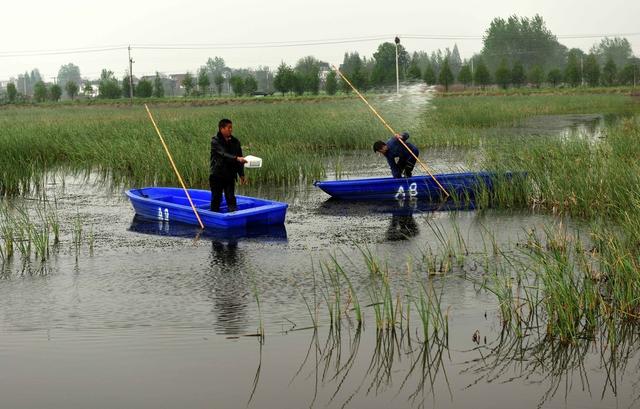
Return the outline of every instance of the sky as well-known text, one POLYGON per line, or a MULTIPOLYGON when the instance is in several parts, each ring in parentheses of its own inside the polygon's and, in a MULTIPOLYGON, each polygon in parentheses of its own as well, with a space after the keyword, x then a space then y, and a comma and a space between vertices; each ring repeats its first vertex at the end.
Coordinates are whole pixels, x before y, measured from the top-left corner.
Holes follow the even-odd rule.
MULTIPOLYGON (((235 68, 255 68, 266 65, 274 68, 282 62, 294 65, 299 58, 310 55, 333 64, 340 64, 346 51, 358 51, 361 56, 371 56, 384 37, 393 42, 394 35, 400 35, 402 43, 409 52, 450 47, 457 43, 462 58, 468 58, 482 48, 481 37, 493 18, 516 14, 529 17, 540 14, 555 35, 562 36, 640 33, 640 1, 620 0, 599 1, 589 0, 553 0, 519 1, 510 0, 456 1, 400 0, 385 2, 374 0, 329 0, 315 1, 293 0, 178 1, 116 0, 95 2, 91 0, 24 1, 4 0, 2 8, 2 21, 0 28, 0 80, 5 80, 37 67, 48 82, 55 77, 61 65, 71 62, 79 66, 83 77, 97 78, 102 68, 108 68, 120 76, 126 71, 128 62, 127 45, 132 44, 133 72, 137 76, 159 72, 174 73, 195 72, 209 57, 222 56, 228 66, 235 68), (319 45, 315 44, 270 48, 247 48, 246 44, 312 42, 319 40, 364 39, 360 41, 319 45), (148 45, 212 44, 222 48, 179 50, 142 50, 135 46, 148 45), (46 55, 17 55, 25 52, 96 48, 118 46, 116 50, 85 53, 46 55), (403 35, 474 37, 470 39, 402 39, 403 35)), ((558 38, 562 44, 587 50, 600 38, 558 38)), ((635 55, 640 57, 640 34, 627 36, 635 55)))

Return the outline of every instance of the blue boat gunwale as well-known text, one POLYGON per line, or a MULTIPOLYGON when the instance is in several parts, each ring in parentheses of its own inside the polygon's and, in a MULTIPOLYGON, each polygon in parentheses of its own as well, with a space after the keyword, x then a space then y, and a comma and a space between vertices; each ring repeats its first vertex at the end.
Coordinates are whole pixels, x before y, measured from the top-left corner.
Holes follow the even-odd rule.
MULTIPOLYGON (((315 180, 312 185, 319 187, 324 184, 326 185, 339 184, 341 185, 354 184, 381 182, 394 182, 421 179, 434 180, 430 175, 416 175, 409 178, 395 178, 391 176, 387 177, 362 178, 354 179, 349 179, 327 180, 321 181, 315 180)), ((489 176, 493 176, 492 172, 482 171, 476 172, 458 172, 434 174, 435 179, 442 178, 466 178, 475 177, 477 178, 489 176)))
MULTIPOLYGON (((250 207, 245 209, 241 209, 234 212, 215 212, 195 206, 198 214, 211 215, 217 218, 231 219, 240 218, 252 215, 266 212, 273 209, 280 209, 289 207, 287 203, 263 199, 240 195, 236 195, 236 199, 246 199, 255 203, 259 203, 259 205, 250 207)), ((146 190, 160 189, 173 192, 179 192, 183 195, 173 195, 169 194, 168 196, 173 197, 177 196, 187 198, 182 188, 152 187, 145 187, 126 190, 125 193, 130 200, 161 207, 171 207, 192 212, 193 210, 190 205, 185 205, 159 200, 160 198, 145 197, 143 191, 146 190)), ((209 193, 209 191, 201 189, 187 189, 191 192, 200 192, 209 193)), ((192 200, 202 200, 196 198, 192 200)))

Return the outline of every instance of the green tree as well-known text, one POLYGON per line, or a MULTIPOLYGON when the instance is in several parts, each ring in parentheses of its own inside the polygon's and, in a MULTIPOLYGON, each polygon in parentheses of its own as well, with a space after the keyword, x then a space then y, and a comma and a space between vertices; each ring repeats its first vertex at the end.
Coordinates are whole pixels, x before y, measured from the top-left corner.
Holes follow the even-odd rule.
POLYGON ((472 75, 471 70, 469 64, 464 64, 461 68, 458 77, 458 81, 466 87, 467 86, 472 83, 472 75))
POLYGON ((158 72, 156 72, 156 75, 154 79, 153 88, 153 97, 158 98, 163 98, 165 92, 163 82, 158 72))
MULTIPOLYGON (((343 63, 340 67, 341 72, 358 90, 364 91, 369 87, 368 75, 365 68, 365 61, 359 57, 359 53, 356 52, 352 53, 345 53, 343 63)), ((350 93, 352 89, 346 82, 341 79, 340 82, 340 87, 346 94, 350 93)))
POLYGON ((640 59, 633 59, 624 66, 620 72, 619 77, 619 82, 626 85, 633 85, 639 81, 640 81, 640 59))
POLYGON ((295 75, 293 69, 289 66, 283 62, 282 62, 278 68, 276 75, 274 78, 274 87, 277 91, 282 93, 283 97, 287 93, 293 90, 293 86, 295 81, 295 75))
POLYGON ((612 57, 609 56, 603 68, 602 73, 602 80, 605 86, 609 86, 616 85, 617 81, 617 67, 612 57))
POLYGON ((556 68, 551 70, 550 70, 547 76, 547 81, 552 84, 553 87, 556 87, 562 80, 562 72, 560 69, 556 68))
POLYGON ((591 53, 596 55, 600 65, 606 64, 608 59, 612 59, 617 67, 623 67, 633 55, 631 45, 627 39, 618 37, 612 38, 605 37, 605 38, 601 40, 599 44, 593 46, 590 51, 591 53))
POLYGON ((253 93, 257 91, 258 85, 257 81, 254 77, 250 75, 245 78, 244 83, 244 92, 248 95, 252 95, 253 93))
POLYGON ((296 73, 294 73, 292 79, 293 77, 292 89, 295 94, 299 96, 303 95, 305 91, 305 79, 300 75, 296 73))
POLYGON ((235 75, 230 78, 230 83, 235 96, 242 96, 245 92, 245 82, 244 80, 241 76, 235 75))
POLYGON ((335 71, 330 71, 327 75, 325 83, 325 92, 329 95, 335 95, 337 90, 338 85, 337 78, 335 71))
POLYGON ((9 83, 7 86, 7 96, 10 103, 14 103, 16 99, 17 95, 17 89, 15 84, 13 83, 9 83))
POLYGON ((198 70, 197 78, 198 86, 200 90, 201 94, 206 96, 210 83, 210 81, 206 67, 201 67, 199 71, 198 70))
POLYGON ((573 52, 569 52, 568 57, 567 64, 565 70, 564 77, 566 82, 570 84, 570 86, 575 87, 581 84, 582 80, 581 75, 581 69, 580 64, 578 60, 578 56, 573 52))
POLYGON ((511 72, 511 81, 514 86, 520 88, 524 83, 526 78, 524 68, 521 62, 518 60, 514 62, 511 72))
POLYGON ((131 95, 136 96, 137 96, 137 88, 135 83, 134 85, 130 79, 129 75, 125 75, 122 80, 122 88, 121 86, 122 96, 125 98, 130 98, 131 95), (133 91, 134 92, 130 93, 130 86, 133 85, 133 91))
POLYGON ((596 55, 592 54, 589 54, 584 62, 584 77, 589 86, 595 87, 599 85, 601 73, 599 64, 596 55))
POLYGON ((483 90, 487 85, 491 84, 491 76, 489 71, 482 58, 478 58, 477 61, 475 71, 473 74, 475 84, 480 86, 483 90))
POLYGON ((35 68, 30 72, 29 76, 30 78, 30 82, 33 84, 37 83, 38 81, 42 81, 42 77, 39 71, 39 69, 35 68))
POLYGON ((454 44, 453 50, 449 53, 447 48, 447 53, 448 57, 449 65, 454 77, 458 76, 462 66, 462 62, 457 45, 458 44, 454 44))
POLYGON ((47 87, 43 81, 39 81, 35 83, 33 91, 33 96, 36 102, 43 102, 47 99, 48 93, 47 87))
POLYGON ((226 66, 224 59, 221 57, 216 56, 216 57, 208 59, 205 65, 207 71, 211 82, 212 80, 215 84, 215 79, 217 75, 222 75, 230 70, 226 66))
POLYGON ((84 94, 88 96, 92 96, 93 94, 93 88, 90 82, 85 82, 83 89, 84 94))
POLYGON ((445 59, 440 71, 438 80, 439 84, 445 86, 445 92, 449 92, 448 91, 449 86, 454 82, 454 77, 452 72, 450 68, 448 59, 445 59))
MULTIPOLYGON (((389 42, 384 42, 386 43, 380 44, 373 56, 375 61, 371 78, 372 85, 377 86, 382 86, 395 84, 396 80, 396 45, 389 42)), ((409 55, 401 44, 398 47, 398 55, 399 75, 400 79, 404 79, 404 73, 408 67, 409 61, 409 55)))
POLYGON ((305 91, 311 92, 312 94, 317 95, 320 87, 320 81, 319 74, 321 62, 312 56, 307 56, 298 61, 294 70, 296 74, 302 82, 305 91))
POLYGON ((57 82, 60 86, 66 90, 66 86, 67 82, 72 81, 77 84, 81 83, 81 78, 80 71, 79 67, 72 63, 68 63, 70 64, 62 65, 60 68, 57 75, 57 82))
POLYGON ((225 80, 224 76, 220 73, 219 73, 215 75, 214 80, 214 84, 215 84, 218 96, 220 96, 222 92, 222 88, 225 80))
POLYGON ((423 75, 423 79, 428 85, 432 85, 436 83, 436 74, 431 63, 429 62, 426 67, 423 75))
POLYGON ((407 73, 407 79, 412 81, 419 80, 422 78, 422 73, 419 66, 419 60, 417 54, 418 53, 414 53, 414 57, 411 60, 407 73))
POLYGON ((145 79, 141 80, 140 80, 136 87, 136 96, 142 98, 148 98, 152 96, 153 92, 153 84, 149 81, 145 79))
POLYGON ((79 90, 79 86, 73 81, 67 81, 66 85, 65 86, 65 90, 70 99, 74 100, 77 95, 79 90))
POLYGON ((530 70, 528 78, 529 80, 536 88, 540 88, 540 86, 544 80, 544 71, 541 66, 537 65, 530 70))
POLYGON ((181 86, 185 89, 185 96, 187 96, 191 95, 195 85, 193 75, 189 72, 187 72, 183 78, 181 82, 181 86))
POLYGON ((59 101, 62 95, 62 88, 57 84, 53 84, 50 88, 48 93, 49 97, 52 101, 59 101))
POLYGON ((495 74, 496 82, 499 85, 504 89, 507 89, 511 81, 511 72, 507 65, 507 60, 504 58, 496 70, 495 74))
POLYGON ((559 66, 563 64, 566 48, 557 41, 557 37, 548 29, 542 17, 538 15, 530 18, 513 15, 506 19, 496 18, 492 21, 484 36, 483 43, 482 55, 491 71, 496 71, 503 58, 507 58, 507 66, 511 66, 516 60, 520 60, 524 66, 525 70, 530 70, 534 65, 547 66, 559 66))

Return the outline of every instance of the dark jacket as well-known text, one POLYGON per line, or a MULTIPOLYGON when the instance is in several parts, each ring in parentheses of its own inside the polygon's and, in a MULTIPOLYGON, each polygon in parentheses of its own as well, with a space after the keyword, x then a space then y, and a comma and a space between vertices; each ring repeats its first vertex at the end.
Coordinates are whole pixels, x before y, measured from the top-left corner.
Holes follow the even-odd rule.
POLYGON ((237 156, 243 156, 240 141, 231 135, 228 143, 219 132, 211 140, 210 167, 210 175, 217 179, 235 180, 237 175, 244 176, 244 165, 236 160, 237 156))
MULTIPOLYGON (((408 162, 415 163, 415 159, 395 136, 386 142, 388 149, 386 155, 385 155, 392 173, 393 177, 397 178, 401 177, 402 171, 396 162, 396 158, 403 162, 408 162)), ((417 147, 407 141, 410 135, 406 132, 401 133, 402 139, 415 155, 415 156, 419 156, 419 151, 417 147)))

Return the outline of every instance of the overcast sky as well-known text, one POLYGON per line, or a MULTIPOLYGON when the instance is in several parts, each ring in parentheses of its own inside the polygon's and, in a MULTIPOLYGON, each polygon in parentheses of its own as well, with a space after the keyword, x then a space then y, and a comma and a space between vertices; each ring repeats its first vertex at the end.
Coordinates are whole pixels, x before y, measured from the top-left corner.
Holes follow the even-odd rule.
MULTIPOLYGON (((0 28, 0 81, 37 67, 47 79, 56 76, 60 65, 71 62, 79 66, 83 77, 96 78, 102 68, 110 68, 120 77, 127 67, 127 49, 79 54, 64 54, 41 56, 5 56, 10 53, 38 50, 53 50, 141 44, 231 44, 355 38, 387 35, 392 42, 394 34, 465 36, 481 36, 494 17, 541 15, 555 35, 584 35, 640 32, 640 0, 548 0, 526 1, 489 0, 479 1, 461 0, 439 1, 415 0, 397 0, 385 2, 358 0, 330 0, 312 1, 294 0, 176 1, 118 0, 94 2, 85 0, 31 1, 4 0, 2 7, 2 21, 0 28)), ((311 55, 331 63, 341 63, 344 51, 356 51, 370 57, 381 40, 352 43, 272 48, 244 48, 197 50, 133 50, 134 74, 141 75, 155 72, 176 73, 195 70, 211 56, 222 56, 231 68, 266 66, 275 67, 282 61, 293 64, 302 56, 311 55)), ((409 52, 450 47, 457 43, 463 59, 482 49, 481 39, 445 40, 417 40, 403 39, 403 43, 409 52)), ((561 44, 588 50, 599 38, 570 39, 559 38, 561 44)), ((640 55, 640 35, 628 36, 635 55, 640 55)))

